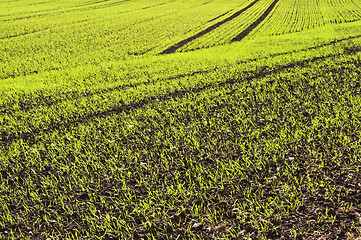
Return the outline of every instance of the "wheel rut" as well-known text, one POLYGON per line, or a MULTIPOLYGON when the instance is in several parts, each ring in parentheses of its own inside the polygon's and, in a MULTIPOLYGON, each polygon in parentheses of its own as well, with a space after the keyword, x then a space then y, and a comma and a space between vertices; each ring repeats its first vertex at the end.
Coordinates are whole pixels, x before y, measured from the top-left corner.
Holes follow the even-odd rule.
POLYGON ((272 3, 260 17, 248 27, 239 34, 234 38, 231 41, 231 42, 240 41, 244 39, 251 31, 255 29, 258 25, 264 21, 274 8, 278 2, 280 0, 276 0, 272 2, 272 3))
MULTIPOLYGON (((79 12, 89 10, 93 10, 98 9, 111 7, 115 6, 120 5, 129 1, 131 0, 122 0, 120 1, 114 2, 100 5, 98 6, 94 6, 84 7, 82 8, 78 6, 75 6, 78 8, 68 9, 70 10, 61 11, 50 13, 41 13, 32 15, 28 15, 20 17, 5 19, 0 19, 0 22, 12 22, 12 21, 28 19, 33 18, 38 18, 55 16, 67 13, 74 12, 79 12)), ((119 12, 121 13, 132 12, 130 11, 125 11, 123 12, 119 12)))
POLYGON ((225 12, 212 19, 207 21, 208 22, 212 22, 224 16, 230 12, 231 11, 226 11, 228 12, 225 12))
POLYGON ((206 83, 204 85, 192 87, 188 89, 182 89, 162 95, 148 97, 132 103, 115 106, 112 108, 107 110, 99 111, 83 116, 76 116, 72 119, 64 119, 54 123, 48 127, 35 129, 31 132, 18 133, 12 134, 0 133, 0 146, 9 146, 13 141, 22 140, 27 142, 31 145, 35 144, 39 141, 35 137, 44 133, 49 133, 55 131, 60 131, 72 128, 80 124, 85 123, 97 118, 104 118, 124 112, 129 112, 134 110, 143 108, 143 107, 156 101, 167 101, 171 99, 180 99, 187 96, 189 94, 202 92, 212 88, 231 86, 241 82, 245 82, 260 78, 273 74, 277 74, 285 70, 294 68, 295 67, 299 67, 303 68, 309 66, 310 63, 325 60, 325 59, 338 57, 342 54, 338 53, 339 54, 330 54, 325 56, 315 57, 294 62, 284 65, 275 66, 274 68, 270 69, 267 68, 260 71, 255 71, 245 72, 246 77, 230 79, 224 82, 206 83))
MULTIPOLYGON (((49 30, 53 30, 55 29, 54 27, 50 28, 51 27, 45 27, 47 28, 37 29, 39 30, 34 30, 27 32, 19 33, 11 35, 4 37, 0 37, 0 40, 8 40, 13 38, 25 36, 39 33, 44 32, 49 30)), ((87 19, 79 21, 71 22, 72 23, 63 24, 61 27, 66 27, 70 25, 79 24, 80 24, 92 21, 101 19, 101 17, 96 17, 98 18, 87 19)), ((55 27, 59 29, 60 27, 55 27)), ((33 71, 32 73, 34 73, 33 71)))
MULTIPOLYGON (((62 93, 61 94, 57 93, 56 96, 61 95, 61 98, 54 98, 55 94, 54 95, 50 95, 32 98, 29 100, 21 100, 17 102, 9 102, 4 104, 0 104, 0 114, 10 114, 14 112, 19 111, 27 112, 35 108, 43 106, 49 107, 60 102, 79 99, 83 97, 90 97, 99 94, 103 94, 108 93, 114 91, 124 90, 130 88, 157 83, 162 81, 173 80, 184 77, 189 77, 194 76, 200 74, 205 74, 219 69, 219 67, 205 70, 194 71, 194 72, 180 74, 154 80, 124 84, 121 84, 110 87, 97 89, 86 91, 70 91, 62 93), (19 109, 15 110, 10 108, 10 107, 15 104, 19 105, 19 109)), ((361 35, 358 35, 349 37, 335 40, 315 46, 310 47, 303 49, 284 52, 272 54, 266 57, 247 59, 248 60, 237 61, 236 64, 241 64, 245 63, 252 62, 273 57, 281 56, 290 54, 294 53, 303 52, 328 46, 354 39, 361 38, 361 35)))
POLYGON ((192 36, 179 42, 176 44, 164 50, 161 54, 170 54, 175 52, 175 51, 183 46, 188 43, 212 31, 224 24, 232 20, 237 17, 245 11, 250 8, 256 3, 260 0, 256 0, 254 1, 244 8, 231 15, 231 16, 219 22, 218 22, 211 26, 192 36))

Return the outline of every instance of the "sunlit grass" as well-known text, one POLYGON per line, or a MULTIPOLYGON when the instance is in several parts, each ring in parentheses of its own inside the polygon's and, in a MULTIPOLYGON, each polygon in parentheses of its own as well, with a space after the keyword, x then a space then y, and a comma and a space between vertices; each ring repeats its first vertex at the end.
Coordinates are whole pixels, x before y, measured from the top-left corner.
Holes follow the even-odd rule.
MULTIPOLYGON (((176 25, 176 20, 190 11, 194 13, 206 9, 206 1, 137 1, 106 7, 116 1, 89 2, 86 11, 76 6, 83 1, 71 3, 67 1, 28 8, 25 1, 18 1, 19 9, 11 8, 14 16, 32 16, 36 11, 54 13, 73 9, 84 15, 73 18, 83 18, 87 12, 101 15, 108 10, 106 20, 82 27, 69 23, 69 32, 85 31, 82 36, 70 35, 46 49, 37 49, 37 44, 51 36, 62 36, 52 21, 46 25, 55 33, 38 35, 39 39, 30 38, 20 27, 13 31, 26 35, 1 40, 0 49, 11 48, 10 52, 2 52, 0 88, 0 239, 274 239, 325 238, 356 239, 361 234, 360 209, 360 81, 360 22, 333 24, 279 36, 251 35, 243 41, 199 50, 166 55, 158 54, 167 47, 182 38, 181 29, 201 29, 196 20, 182 18, 187 24, 162 35, 172 37, 161 42, 151 39, 153 32, 144 30, 144 39, 131 47, 141 46, 138 50, 153 49, 143 55, 132 56, 130 45, 104 47, 105 42, 113 39, 121 16, 128 14, 121 26, 128 26, 140 16, 145 21, 127 30, 146 29, 152 16, 176 25), (50 59, 43 67, 43 60, 33 65, 27 57, 34 56, 34 63, 42 53, 50 59), (74 44, 84 36, 90 37, 88 46, 74 44), (56 45, 63 41, 68 53, 58 53, 56 45), (95 44, 101 50, 87 51, 95 44), (101 35, 108 30, 112 33, 102 39, 101 35), (121 5, 128 13, 118 13, 121 5), (11 53, 17 53, 11 63, 11 53), (174 14, 177 7, 182 10, 174 14)), ((212 1, 208 14, 196 17, 205 22, 236 6, 236 2, 212 1)), ((0 21, 4 21, 11 34, 9 16, 0 10, 0 21)))

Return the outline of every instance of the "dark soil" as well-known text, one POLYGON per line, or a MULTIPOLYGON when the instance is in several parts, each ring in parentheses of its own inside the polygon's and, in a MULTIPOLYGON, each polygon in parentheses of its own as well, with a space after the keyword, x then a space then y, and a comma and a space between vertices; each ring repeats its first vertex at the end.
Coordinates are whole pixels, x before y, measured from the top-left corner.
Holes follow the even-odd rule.
POLYGON ((117 106, 110 110, 96 112, 86 116, 78 117, 72 120, 66 119, 58 123, 53 124, 47 128, 37 129, 33 129, 31 133, 25 133, 8 135, 4 133, 0 133, 0 145, 8 145, 17 140, 33 141, 38 134, 51 132, 57 130, 69 128, 78 124, 83 123, 95 118, 105 117, 125 112, 144 107, 146 105, 153 102, 157 99, 163 101, 176 98, 180 98, 190 93, 198 93, 211 88, 235 84, 240 82, 249 81, 257 78, 261 78, 272 74, 276 74, 285 70, 294 68, 295 67, 307 67, 309 63, 315 62, 329 58, 340 56, 340 54, 333 54, 328 56, 316 57, 284 65, 277 66, 271 69, 266 68, 264 69, 259 69, 254 72, 243 72, 249 77, 244 77, 240 79, 232 79, 219 83, 210 83, 200 87, 196 87, 185 90, 180 90, 161 96, 146 98, 138 102, 117 106))
POLYGON ((234 38, 231 41, 231 42, 240 41, 244 38, 254 29, 261 23, 264 21, 274 8, 278 2, 280 0, 275 0, 259 18, 243 31, 234 38))
POLYGON ((260 0, 256 0, 250 4, 246 7, 240 10, 233 14, 229 17, 215 24, 196 34, 188 38, 183 40, 176 44, 164 50, 161 54, 170 54, 176 52, 176 50, 180 48, 186 44, 210 32, 224 24, 232 20, 237 17, 252 6, 260 0))

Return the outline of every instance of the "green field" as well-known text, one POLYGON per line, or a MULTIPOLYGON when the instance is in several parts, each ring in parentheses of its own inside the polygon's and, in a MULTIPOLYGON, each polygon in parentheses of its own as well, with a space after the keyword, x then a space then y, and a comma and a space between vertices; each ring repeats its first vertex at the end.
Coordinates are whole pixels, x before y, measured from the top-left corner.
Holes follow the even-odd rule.
POLYGON ((50 0, 0 0, 0 239, 339 239, 361 239, 361 0, 50 0))

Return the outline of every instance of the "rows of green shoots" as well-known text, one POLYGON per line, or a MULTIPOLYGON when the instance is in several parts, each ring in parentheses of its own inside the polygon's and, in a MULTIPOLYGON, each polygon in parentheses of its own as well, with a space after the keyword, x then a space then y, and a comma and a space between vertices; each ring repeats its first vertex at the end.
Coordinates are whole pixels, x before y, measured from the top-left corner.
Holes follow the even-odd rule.
POLYGON ((209 1, 168 0, 92 1, 45 1, 6 0, 0 4, 0 239, 323 239, 356 239, 361 236, 360 136, 361 104, 360 84, 361 62, 361 42, 358 0, 325 0, 317 2, 280 0, 270 9, 274 1, 260 0, 236 17, 183 46, 174 54, 159 54, 165 49, 210 27, 249 5, 252 1, 219 0, 209 1), (256 26, 242 40, 229 43, 234 37, 251 26, 256 26))

